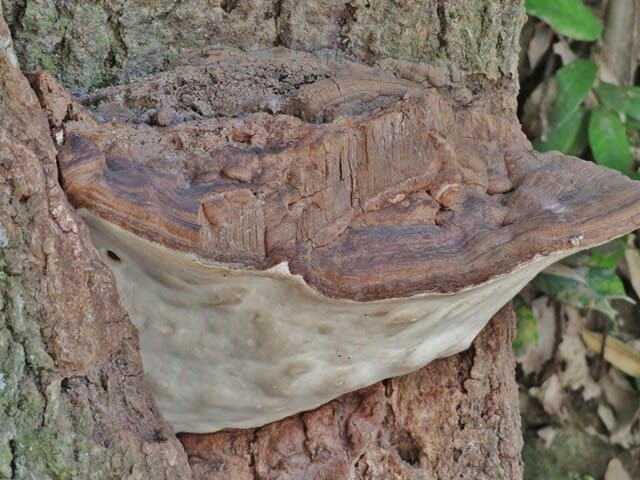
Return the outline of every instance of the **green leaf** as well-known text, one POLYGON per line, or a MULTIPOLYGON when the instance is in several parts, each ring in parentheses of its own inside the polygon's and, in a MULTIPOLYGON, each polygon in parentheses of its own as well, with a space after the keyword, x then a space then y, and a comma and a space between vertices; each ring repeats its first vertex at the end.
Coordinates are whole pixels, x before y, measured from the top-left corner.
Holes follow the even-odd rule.
POLYGON ((590 255, 588 260, 585 264, 589 266, 604 268, 613 270, 615 269, 619 261, 624 254, 624 246, 621 246, 610 252, 594 252, 590 255))
POLYGON ((589 286, 600 296, 607 299, 627 299, 626 293, 622 282, 613 269, 593 267, 595 268, 588 268, 585 277, 589 286))
POLYGON ((564 153, 569 155, 580 156, 587 148, 589 144, 588 135, 588 129, 589 113, 586 109, 582 112, 577 111, 575 115, 579 116, 580 122, 574 140, 564 153))
POLYGON ((632 117, 628 117, 626 122, 626 126, 630 129, 636 131, 640 130, 640 119, 636 119, 632 117))
POLYGON ((514 309, 516 313, 517 325, 517 334, 512 344, 513 351, 517 355, 523 354, 532 347, 536 346, 539 342, 539 336, 537 320, 530 305, 519 295, 514 300, 514 309))
POLYGON ((620 299, 632 302, 634 301, 626 296, 624 285, 613 269, 596 267, 584 267, 575 269, 584 277, 584 283, 572 279, 541 273, 534 281, 535 286, 549 296, 564 303, 577 307, 598 310, 614 320, 617 316, 617 312, 610 303, 612 299, 620 299))
POLYGON ((583 271, 585 270, 577 267, 597 267, 615 270, 621 257, 624 256, 625 249, 628 248, 626 237, 622 237, 593 248, 576 253, 562 260, 561 264, 567 265, 575 271, 583 271))
POLYGON ((586 98, 594 83, 596 78, 598 69, 595 63, 589 60, 578 59, 573 62, 563 67, 556 72, 556 76, 558 88, 557 98, 554 110, 553 121, 554 124, 559 124, 565 121, 568 116, 574 113, 586 98))
POLYGON ((572 155, 577 155, 583 152, 588 143, 587 132, 588 113, 582 104, 592 87, 597 75, 597 67, 593 61, 578 59, 557 71, 556 77, 558 88, 558 92, 551 123, 544 138, 534 142, 534 147, 541 152, 556 150, 572 155))
POLYGON ((540 152, 545 152, 553 150, 557 150, 565 154, 574 155, 580 154, 586 148, 587 140, 586 136, 588 121, 588 115, 586 109, 581 106, 559 124, 552 124, 549 128, 544 139, 539 139, 533 142, 535 149, 540 152))
POLYGON ((573 39, 588 41, 594 41, 600 38, 602 31, 602 26, 591 10, 580 0, 525 0, 525 6, 527 13, 535 16, 543 20, 559 33, 573 39))
POLYGON ((596 89, 596 94, 602 105, 611 110, 622 113, 629 117, 636 120, 640 120, 640 87, 628 87, 618 86, 602 82, 596 89))
POLYGON ((626 173, 629 169, 632 159, 630 147, 623 124, 615 113, 599 108, 591 113, 588 129, 589 142, 595 159, 598 164, 626 173))

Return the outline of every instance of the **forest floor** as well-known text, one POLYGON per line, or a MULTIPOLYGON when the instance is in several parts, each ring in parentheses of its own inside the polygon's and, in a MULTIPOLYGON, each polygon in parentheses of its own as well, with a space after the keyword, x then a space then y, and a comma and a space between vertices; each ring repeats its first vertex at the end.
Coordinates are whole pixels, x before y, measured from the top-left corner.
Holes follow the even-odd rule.
MULTIPOLYGON (((525 479, 566 480, 623 480, 640 479, 640 253, 637 233, 557 265, 533 281, 515 301, 519 332, 515 347, 524 438, 525 479)), ((590 44, 570 40, 539 20, 530 17, 523 31, 520 77, 519 113, 524 130, 533 142, 553 128, 554 99, 562 88, 557 69, 583 57, 583 63, 592 62, 594 82, 586 87, 581 108, 588 115, 597 109, 607 107, 598 96, 600 85, 607 83, 640 99, 639 74, 635 75, 635 86, 617 80, 606 64, 611 60, 598 55, 601 43, 590 44)), ((629 123, 627 130, 633 159, 626 173, 633 177, 638 173, 640 150, 634 143, 638 133, 637 125, 629 123)), ((567 151, 589 160, 597 156, 585 140, 582 151, 567 151)), ((621 109, 634 108, 639 100, 630 96, 621 109)), ((595 6, 593 11, 601 20, 605 14, 595 6)), ((637 58, 632 58, 633 70, 637 71, 637 58)), ((625 122, 625 114, 614 111, 625 122)))

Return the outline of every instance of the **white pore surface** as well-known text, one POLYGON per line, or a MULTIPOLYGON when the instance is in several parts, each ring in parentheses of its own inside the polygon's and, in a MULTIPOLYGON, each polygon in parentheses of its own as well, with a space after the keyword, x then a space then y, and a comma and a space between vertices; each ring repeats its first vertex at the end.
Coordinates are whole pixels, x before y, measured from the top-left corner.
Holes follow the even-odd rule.
POLYGON ((91 228, 95 244, 115 275, 122 302, 139 331, 145 374, 161 410, 176 431, 203 433, 230 427, 256 427, 320 405, 341 395, 387 378, 411 372, 438 358, 464 351, 493 315, 540 271, 572 251, 537 258, 506 275, 454 294, 424 294, 407 298, 365 302, 330 299, 310 288, 301 277, 290 273, 285 263, 266 271, 238 270, 203 263, 194 256, 174 251, 140 238, 85 211, 80 211, 91 228), (113 251, 122 261, 115 261, 104 253, 113 251))

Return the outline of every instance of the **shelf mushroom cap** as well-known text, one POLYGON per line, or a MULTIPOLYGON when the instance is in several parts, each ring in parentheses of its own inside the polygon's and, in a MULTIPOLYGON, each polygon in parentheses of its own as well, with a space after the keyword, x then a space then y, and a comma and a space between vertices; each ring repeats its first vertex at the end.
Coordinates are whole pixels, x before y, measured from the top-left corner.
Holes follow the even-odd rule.
POLYGON ((161 409, 177 431, 208 432, 231 427, 255 427, 319 405, 345 393, 418 368, 437 358, 464 350, 491 317, 537 273, 560 258, 632 231, 640 225, 640 185, 615 172, 559 153, 534 153, 511 112, 486 98, 466 105, 409 81, 383 78, 376 84, 349 81, 353 76, 371 79, 369 71, 349 69, 335 90, 324 80, 295 93, 295 115, 248 113, 235 118, 208 118, 159 127, 92 120, 88 115, 64 122, 64 142, 59 148, 59 163, 64 190, 90 226, 96 246, 114 272, 122 300, 139 330, 145 372, 161 409), (374 98, 376 103, 351 115, 338 114, 327 119, 326 106, 346 102, 358 106, 374 98))

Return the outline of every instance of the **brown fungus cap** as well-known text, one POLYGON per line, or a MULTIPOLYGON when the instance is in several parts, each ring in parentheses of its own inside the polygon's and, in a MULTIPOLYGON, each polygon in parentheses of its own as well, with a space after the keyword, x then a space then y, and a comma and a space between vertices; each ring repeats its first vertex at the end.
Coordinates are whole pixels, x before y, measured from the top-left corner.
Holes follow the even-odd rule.
POLYGON ((67 122, 59 159, 64 188, 74 204, 151 241, 176 250, 193 253, 203 261, 263 270, 285 261, 314 288, 328 296, 362 301, 407 296, 427 292, 454 292, 487 281, 541 255, 593 246, 633 230, 639 223, 640 186, 620 174, 568 156, 534 153, 511 116, 493 113, 487 104, 458 108, 433 90, 421 92, 361 115, 342 117, 325 124, 309 123, 289 115, 250 114, 240 118, 188 122, 161 129, 117 123, 67 122))
POLYGON ((343 393, 419 368, 434 359, 464 350, 491 317, 539 271, 563 257, 629 232, 640 226, 640 186, 620 174, 569 156, 534 153, 509 108, 497 97, 473 98, 471 92, 429 88, 419 66, 403 77, 401 69, 384 70, 357 65, 340 58, 277 49, 250 53, 220 52, 202 59, 198 67, 180 67, 145 81, 99 91, 84 99, 87 110, 69 99, 66 108, 47 74, 32 77, 59 144, 60 174, 65 191, 91 227, 94 242, 115 274, 122 300, 139 330, 146 375, 162 411, 178 431, 206 432, 229 427, 254 427, 319 405, 343 393))

